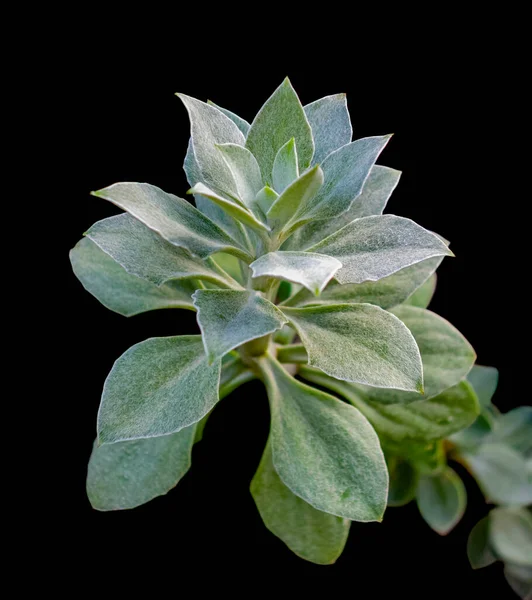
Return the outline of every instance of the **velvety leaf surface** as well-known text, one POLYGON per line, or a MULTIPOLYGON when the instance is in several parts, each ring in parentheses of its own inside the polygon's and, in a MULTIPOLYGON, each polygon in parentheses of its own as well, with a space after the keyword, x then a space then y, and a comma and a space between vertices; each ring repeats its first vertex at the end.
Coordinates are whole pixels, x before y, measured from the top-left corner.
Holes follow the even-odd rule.
MULTIPOLYGON (((406 299, 405 304, 407 305, 425 309, 428 307, 436 289, 437 277, 435 273, 433 273, 413 294, 406 299)), ((428 260, 434 260, 433 258, 428 260)), ((423 264, 422 262, 417 264, 423 264)))
POLYGON ((238 196, 249 209, 253 211, 255 208, 255 198, 258 192, 263 188, 261 172, 258 164, 255 158, 247 148, 234 144, 222 144, 217 146, 228 166, 233 176, 236 186, 238 196))
POLYGON ((359 411, 329 395, 296 381, 271 357, 265 356, 260 363, 270 402, 271 414, 271 443, 274 467, 284 484, 294 493, 315 508, 343 518, 359 521, 381 521, 386 505, 388 482, 388 476, 386 466, 377 435, 359 411))
POLYGON ((490 526, 489 530, 490 542, 497 556, 513 564, 528 567, 532 567, 532 515, 528 509, 524 508, 496 508, 490 512, 490 526))
POLYGON ((247 121, 233 112, 227 109, 221 107, 208 99, 207 104, 212 106, 216 108, 224 114, 234 122, 240 130, 244 136, 247 136, 248 130, 249 132, 250 125, 247 121))
POLYGON ((490 522, 489 515, 479 521, 473 528, 468 538, 467 547, 467 553, 472 569, 478 569, 483 568, 495 562, 497 558, 494 554, 490 546, 489 537, 489 530, 490 522))
POLYGON ((278 475, 273 465, 270 442, 266 447, 257 471, 251 483, 251 492, 264 523, 271 532, 278 537, 297 555, 316 564, 333 564, 342 552, 348 536, 351 521, 318 510, 291 492, 278 475))
POLYGON ((388 497, 388 506, 396 507, 405 505, 414 499, 419 478, 417 471, 408 461, 403 460, 393 457, 388 461, 389 477, 390 479, 388 497))
POLYGON ((275 158, 272 175, 273 187, 279 195, 294 181, 299 177, 299 171, 296 144, 294 137, 280 148, 275 158))
POLYGON ((212 366, 208 364, 200 335, 148 339, 133 346, 116 361, 105 383, 98 418, 98 440, 101 445, 122 441, 160 436, 176 432, 195 423, 211 410, 218 401, 218 387, 221 366, 219 361, 212 366))
POLYGON ((497 369, 493 367, 474 365, 468 375, 467 378, 475 389, 480 403, 482 407, 486 407, 490 405, 493 396, 497 388, 499 374, 497 369))

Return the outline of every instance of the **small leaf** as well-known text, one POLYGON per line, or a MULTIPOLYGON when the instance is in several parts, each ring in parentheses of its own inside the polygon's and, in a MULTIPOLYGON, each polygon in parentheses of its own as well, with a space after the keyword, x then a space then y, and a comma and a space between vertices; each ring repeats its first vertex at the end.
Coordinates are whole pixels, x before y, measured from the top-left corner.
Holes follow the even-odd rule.
POLYGON ((315 101, 305 106, 304 110, 311 127, 315 146, 315 150, 313 160, 313 164, 319 164, 332 152, 345 145, 351 142, 352 134, 352 128, 349 113, 347 107, 346 98, 345 94, 337 94, 325 97, 315 101))
POLYGON ((246 139, 246 147, 251 151, 258 161, 265 183, 271 185, 273 164, 278 151, 289 139, 294 138, 298 149, 298 160, 300 173, 310 165, 314 150, 314 145, 311 129, 302 106, 297 95, 288 79, 284 81, 262 107, 252 123, 246 139))
POLYGON ((279 196, 271 187, 266 186, 258 192, 255 200, 256 204, 260 207, 265 215, 279 196))
POLYGON ((279 251, 265 254, 251 264, 250 267, 253 271, 253 277, 269 276, 301 284, 316 295, 320 293, 342 265, 338 260, 327 256, 314 253, 296 252, 285 252, 279 251))
POLYGON ((254 291, 210 290, 197 290, 193 296, 194 304, 198 310, 197 319, 202 332, 205 349, 211 363, 233 349, 248 341, 267 335, 281 328, 287 321, 283 314, 277 307, 254 291))
POLYGON ((497 556, 513 564, 528 567, 532 567, 532 516, 529 510, 525 508, 496 508, 490 512, 490 526, 489 530, 490 542, 497 556))
POLYGON ((273 463, 270 443, 268 442, 257 471, 251 483, 251 492, 266 527, 279 538, 297 555, 302 558, 318 564, 333 564, 342 552, 348 537, 350 521, 318 510, 294 494, 284 484, 275 470, 273 463))
POLYGON ((361 283, 365 281, 376 281, 409 266, 433 257, 452 255, 452 253, 436 235, 424 229, 409 219, 390 215, 367 217, 355 220, 321 242, 311 247, 309 251, 323 253, 337 258, 344 264, 336 277, 340 283, 361 283))
POLYGON ((516 450, 525 456, 532 455, 532 407, 528 406, 522 406, 500 416, 495 423, 495 428, 485 440, 488 443, 503 443, 516 450))
POLYGON ((299 177, 299 173, 296 144, 294 137, 280 148, 275 158, 272 175, 273 186, 279 195, 293 182, 299 177))
POLYGON ((388 476, 384 458, 375 432, 359 411, 329 395, 296 381, 272 357, 265 355, 259 363, 268 393, 271 411, 271 443, 274 467, 284 484, 295 494, 317 509, 341 517, 357 521, 380 521, 386 507, 388 476))
POLYGON ((234 144, 221 144, 216 146, 221 153, 229 168, 235 181, 238 196, 251 211, 256 210, 255 198, 258 192, 263 188, 262 179, 259 166, 255 158, 247 148, 234 144))
POLYGON ((508 583, 516 594, 523 600, 532 600, 532 568, 506 563, 504 569, 505 576, 508 583))
POLYGON ((302 308, 281 308, 297 331, 309 355, 310 363, 333 377, 343 380, 364 383, 370 385, 422 392, 423 387, 422 366, 418 348, 412 335, 403 323, 393 315, 375 306, 367 304, 344 304, 302 308))
POLYGON ((467 553, 472 569, 478 569, 483 568, 496 562, 497 558, 494 554, 490 546, 489 537, 489 530, 490 522, 489 515, 479 521, 473 528, 468 538, 467 547, 467 553))
POLYGON ((106 199, 128 212, 151 229, 175 246, 184 248, 200 258, 205 258, 215 252, 227 252, 246 259, 249 255, 212 221, 186 201, 149 184, 137 183, 118 183, 93 193, 93 195, 106 199))
POLYGON ((224 114, 234 122, 240 130, 244 136, 247 136, 250 128, 250 124, 244 119, 227 109, 221 107, 208 99, 207 104, 216 108, 224 114))
POLYGON ((497 388, 499 374, 497 368, 478 365, 474 365, 468 375, 467 378, 474 388, 482 407, 486 407, 490 405, 493 396, 497 388))
POLYGON ((405 505, 415 498, 416 491, 419 477, 415 468, 407 461, 394 458, 391 464, 388 464, 390 481, 389 485, 388 500, 388 506, 396 507, 405 505))
POLYGON ((432 529, 441 535, 447 535, 461 519, 465 511, 467 500, 465 487, 461 479, 449 466, 443 473, 432 477, 421 477, 418 486, 416 496, 418 507, 424 519, 432 529))
POLYGON ((174 282, 158 287, 138 277, 129 274, 115 261, 88 238, 84 238, 70 251, 70 258, 73 270, 85 289, 99 300, 107 308, 127 317, 152 310, 167 308, 181 308, 194 310, 191 297, 196 287, 190 282, 174 282))
POLYGON ((174 433, 197 422, 207 414, 218 401, 218 387, 221 366, 219 361, 209 367, 200 335, 148 339, 133 346, 116 361, 105 382, 98 418, 98 440, 100 444, 107 444, 128 440, 160 436, 174 433))
POLYGON ((407 305, 425 309, 429 306, 431 300, 435 292, 437 280, 437 276, 434 272, 412 295, 408 297, 405 303, 407 305))
POLYGON ((89 462, 87 482, 87 494, 93 508, 103 511, 129 509, 143 504, 158 496, 165 494, 173 488, 190 468, 192 449, 197 423, 174 434, 152 438, 108 444, 99 447, 95 445, 89 462))

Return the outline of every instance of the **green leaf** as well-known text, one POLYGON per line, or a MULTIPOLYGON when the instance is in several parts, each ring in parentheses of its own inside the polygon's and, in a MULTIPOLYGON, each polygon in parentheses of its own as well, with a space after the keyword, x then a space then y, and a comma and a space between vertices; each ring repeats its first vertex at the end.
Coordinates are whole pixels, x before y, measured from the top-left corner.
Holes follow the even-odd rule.
POLYGON ((210 411, 218 401, 218 387, 221 366, 219 361, 210 367, 204 352, 201 336, 194 335, 149 339, 133 346, 116 361, 105 382, 98 418, 98 443, 103 444, 160 436, 174 433, 197 422, 210 411))
POLYGON ((354 408, 329 395, 296 381, 272 357, 265 355, 258 360, 269 396, 272 420, 270 433, 274 467, 284 484, 295 494, 317 509, 341 517, 357 521, 381 521, 386 505, 388 482, 387 470, 377 435, 362 414, 354 408))
POLYGON ((249 255, 212 221, 186 201, 149 184, 139 183, 118 183, 91 194, 110 201, 128 212, 151 229, 159 234, 173 245, 184 248, 200 258, 205 258, 214 252, 226 252, 246 259, 249 255))
POLYGON ((280 148, 275 158, 272 175, 273 185, 274 189, 280 194, 293 182, 299 177, 299 173, 296 144, 294 137, 280 148))
POLYGON ((272 171, 276 155, 280 148, 293 137, 297 145, 299 169, 301 173, 310 165, 314 151, 314 145, 311 129, 302 106, 297 95, 287 77, 263 106, 252 123, 246 139, 246 146, 256 158, 259 164, 265 184, 273 183, 272 171))
POLYGON ((467 500, 466 489, 460 477, 448 466, 445 471, 438 475, 431 477, 421 477, 418 486, 416 496, 418 507, 423 518, 433 530, 442 535, 447 535, 461 519, 465 511, 467 500))
POLYGON ((245 137, 232 120, 216 108, 198 100, 183 94, 177 94, 187 110, 191 125, 191 137, 194 153, 201 175, 201 181, 219 193, 233 193, 235 189, 235 183, 231 172, 221 154, 214 145, 218 144, 231 143, 244 146, 245 137))
POLYGON ((247 207, 252 211, 256 210, 255 197, 263 187, 261 174, 259 166, 255 158, 247 148, 234 144, 221 144, 216 146, 222 155, 233 176, 236 186, 238 196, 247 207))
POLYGON ((450 439, 454 444, 462 448, 475 447, 487 440, 488 435, 492 429, 492 421, 484 409, 471 426, 453 435, 450 439))
POLYGON ((351 384, 329 377, 312 368, 302 366, 299 371, 300 375, 312 382, 325 387, 343 396, 363 413, 383 439, 383 443, 389 440, 396 442, 416 441, 427 442, 441 439, 470 425, 475 419, 479 411, 478 401, 470 385, 463 381, 433 398, 405 404, 384 404, 373 401, 367 395, 362 387, 351 384))
POLYGON ((490 546, 489 539, 489 532, 490 520, 488 515, 479 521, 473 528, 468 538, 467 547, 467 553, 472 569, 478 569, 483 568, 496 562, 497 558, 494 554, 490 546))
POLYGON ((207 104, 216 108, 224 114, 234 122, 240 130, 244 136, 247 136, 250 126, 250 124, 244 119, 227 109, 221 107, 208 99, 207 104))
POLYGON ((482 407, 486 407, 490 405, 493 396, 497 388, 499 375, 497 368, 478 365, 474 365, 468 375, 467 378, 474 388, 482 407))
POLYGON ((246 342, 271 333, 281 328, 287 320, 278 308, 255 291, 209 290, 197 290, 193 296, 194 304, 198 310, 197 318, 202 334, 204 344, 210 363, 218 359, 231 350, 246 342))
POLYGON ((258 192, 255 200, 256 204, 260 207, 265 215, 279 196, 270 186, 266 186, 258 192))
POLYGON ((380 436, 381 444, 386 455, 405 460, 409 462, 419 474, 428 475, 434 475, 442 472, 446 468, 447 463, 443 440, 429 442, 409 439, 398 442, 385 437, 386 436, 380 436))
POLYGON ((309 251, 323 253, 339 259, 343 265, 336 277, 340 283, 361 283, 365 281, 376 281, 409 266, 433 257, 453 255, 446 245, 434 234, 426 230, 410 220, 392 215, 379 215, 355 220, 321 242, 311 247, 309 251))
POLYGON ((489 530, 490 542, 497 556, 513 564, 528 567, 532 567, 532 516, 529 510, 525 508, 496 508, 490 512, 490 526, 489 530))
POLYGON ((396 507, 405 505, 414 499, 419 478, 417 470, 407 461, 393 457, 388 462, 389 476, 390 480, 389 484, 388 501, 388 506, 396 507))
POLYGON ((315 146, 315 150, 313 160, 313 164, 319 164, 332 152, 345 145, 351 142, 352 134, 352 128, 349 113, 347 107, 346 98, 345 94, 337 94, 325 97, 306 105, 304 109, 307 118, 311 127, 315 146))
POLYGON ((214 261, 218 267, 222 269, 243 286, 246 282, 242 270, 242 263, 235 256, 224 253, 219 253, 211 255, 210 259, 214 261))
POLYGON ((528 406, 521 406, 501 416, 496 420, 494 431, 484 440, 489 443, 503 443, 516 450, 525 456, 532 455, 532 407, 528 406))
POLYGON ((192 447, 194 442, 197 423, 173 434, 152 438, 108 444, 98 447, 95 443, 88 467, 87 486, 87 494, 93 508, 103 511, 117 510, 134 508, 170 491, 190 468, 192 447))
POLYGON ((532 600, 532 568, 506 563, 504 569, 504 573, 508 583, 517 595, 524 600, 532 600))
POLYGON ((488 501, 509 506, 522 506, 532 503, 532 473, 528 472, 525 459, 513 449, 501 444, 484 444, 473 450, 461 451, 461 455, 468 465, 488 501))
POLYGON ((327 256, 314 253, 277 251, 268 253, 262 256, 250 265, 253 272, 253 277, 269 276, 303 285, 315 295, 319 295, 337 271, 341 268, 342 264, 336 259, 327 256))
MULTIPOLYGON (((413 294, 409 296, 405 302, 406 305, 412 306, 425 309, 429 306, 431 300, 435 292, 437 280, 436 273, 433 273, 413 294)), ((434 260, 433 258, 428 260, 434 260)))
POLYGON ((390 387, 421 392, 423 388, 422 366, 418 348, 412 335, 405 325, 393 315, 375 306, 367 304, 342 304, 303 308, 282 308, 296 329, 309 355, 310 363, 335 378, 348 381, 354 381, 374 386, 390 387))
POLYGON ((107 308, 127 317, 151 310, 166 308, 181 308, 194 310, 191 295, 195 289, 193 282, 174 282, 158 287, 144 280, 129 274, 115 261, 88 238, 83 238, 70 252, 70 258, 73 270, 85 289, 99 300, 107 308))
POLYGON ((259 466, 251 483, 251 493, 266 527, 279 538, 297 555, 302 558, 318 564, 333 564, 342 552, 348 537, 350 521, 318 510, 294 494, 284 484, 274 468, 270 444, 268 441, 259 466))

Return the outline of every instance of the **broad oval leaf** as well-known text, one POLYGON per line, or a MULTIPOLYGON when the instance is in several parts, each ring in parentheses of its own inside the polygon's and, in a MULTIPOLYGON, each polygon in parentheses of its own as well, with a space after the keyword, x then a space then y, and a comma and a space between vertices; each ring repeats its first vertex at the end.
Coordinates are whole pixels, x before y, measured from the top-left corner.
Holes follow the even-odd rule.
POLYGON ((116 361, 105 382, 98 418, 98 444, 108 444, 128 440, 155 437, 174 433, 197 422, 207 414, 218 401, 218 389, 221 365, 219 361, 209 366, 200 335, 148 339, 133 346, 116 361))
POLYGON ((247 148, 234 144, 221 144, 216 146, 221 153, 229 168, 233 176, 238 194, 238 196, 251 211, 255 210, 255 198, 258 192, 263 188, 262 179, 259 166, 255 158, 247 148))
POLYGON ((309 355, 309 363, 335 378, 370 385, 423 392, 423 380, 421 359, 417 345, 411 333, 399 319, 390 313, 378 307, 367 304, 341 304, 302 308, 281 308, 297 331, 309 355))
POLYGON ((482 407, 488 407, 497 388, 499 375, 498 370, 493 367, 477 365, 474 365, 469 373, 468 372, 467 378, 474 388, 482 407))
POLYGON ((265 354, 259 363, 269 396, 271 411, 271 442, 274 467, 284 484, 295 494, 317 509, 341 517, 357 521, 381 521, 386 505, 388 482, 387 469, 377 435, 362 414, 351 406, 331 396, 299 382, 291 377, 276 360, 265 354))
POLYGON ((408 219, 391 215, 380 215, 367 217, 355 220, 321 242, 311 247, 309 251, 323 253, 337 258, 344 264, 336 277, 340 283, 362 283, 366 281, 377 281, 411 265, 436 256, 452 256, 453 254, 439 237, 408 219))
POLYGON ((294 181, 299 178, 299 173, 297 153, 295 139, 292 138, 280 148, 275 158, 272 175, 273 187, 279 195, 294 181))
POLYGON ((417 471, 410 462, 394 457, 388 461, 389 479, 388 506, 396 507, 405 505, 415 498, 419 476, 417 471))
POLYGON ((262 107, 252 123, 246 139, 246 146, 256 158, 259 164, 265 184, 271 184, 273 164, 278 151, 289 139, 294 138, 297 146, 299 170, 303 171, 310 165, 314 151, 314 145, 311 128, 299 99, 287 77, 262 107))
POLYGON ((235 123, 244 136, 247 136, 248 130, 249 132, 250 125, 247 121, 233 112, 218 105, 210 100, 208 99, 207 104, 219 110, 235 123))
POLYGON ((489 515, 479 521, 472 529, 468 538, 467 547, 467 555, 472 568, 477 569, 483 568, 495 562, 497 558, 494 554, 490 546, 489 537, 489 532, 490 520, 489 515))
POLYGON ((435 476, 430 477, 426 476, 420 478, 416 495, 417 504, 422 516, 432 529, 441 535, 446 535, 453 529, 463 516, 467 502, 466 489, 460 477, 448 466, 445 471, 435 476))
POLYGON ((524 508, 496 508, 490 512, 490 526, 489 530, 490 538, 490 542, 496 554, 504 560, 516 565, 532 567, 532 515, 528 509, 524 508))
POLYGON ((194 310, 191 295, 197 287, 190 282, 173 282, 159 287, 129 273, 88 238, 84 238, 70 251, 70 258, 73 270, 85 289, 100 301, 107 308, 127 317, 152 310, 167 308, 181 308, 194 310))
MULTIPOLYGON (((437 278, 436 273, 433 273, 417 290, 406 299, 405 304, 411 306, 426 309, 429 305, 436 289, 437 278)), ((428 259, 432 261, 436 259, 428 259)), ((417 264, 423 264, 422 262, 417 264)))
POLYGON ((211 363, 215 361, 231 350, 250 340, 258 338, 280 329, 287 320, 281 311, 273 304, 261 296, 258 292, 245 290, 241 291, 225 290, 198 290, 193 294, 194 305, 198 310, 197 318, 201 331, 206 352, 211 363))
POLYGON ((333 564, 342 552, 348 536, 351 521, 316 509, 295 494, 284 484, 274 468, 270 444, 268 441, 259 466, 252 480, 250 490, 265 525, 272 533, 278 537, 298 556, 317 564, 333 564))
POLYGON ((269 276, 301 284, 316 296, 320 294, 327 284, 342 265, 338 260, 331 257, 315 253, 278 251, 265 254, 249 265, 253 272, 253 277, 269 276))
POLYGON ((352 128, 345 94, 336 94, 319 99, 305 106, 304 110, 312 130, 315 148, 312 164, 319 164, 332 152, 351 142, 352 134, 352 128))

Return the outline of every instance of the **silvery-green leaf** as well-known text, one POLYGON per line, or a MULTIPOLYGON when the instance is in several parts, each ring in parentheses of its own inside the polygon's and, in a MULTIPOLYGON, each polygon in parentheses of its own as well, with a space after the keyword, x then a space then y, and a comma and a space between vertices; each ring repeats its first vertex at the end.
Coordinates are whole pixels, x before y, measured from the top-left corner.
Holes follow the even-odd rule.
POLYGON ((522 406, 502 415, 496 420, 494 429, 485 440, 487 442, 503 443, 513 448, 525 456, 532 454, 532 406, 522 406))
POLYGON ((510 563, 506 563, 504 569, 505 576, 508 583, 516 594, 523 600, 532 600, 532 568, 519 565, 514 565, 510 563))
POLYGON ((234 122, 240 130, 244 136, 247 136, 248 130, 249 132, 250 124, 246 120, 227 109, 221 107, 208 99, 207 104, 212 106, 216 108, 224 114, 234 122))
POLYGON ((406 267, 436 256, 453 256, 452 252, 437 236, 408 219, 391 215, 379 215, 355 220, 319 243, 311 247, 309 251, 323 253, 339 259, 343 265, 336 277, 340 283, 361 283, 367 281, 375 281, 388 276, 406 267))
POLYGON ((504 560, 516 565, 528 567, 532 567, 532 515, 529 509, 523 508, 496 508, 490 512, 490 526, 489 530, 490 542, 497 556, 504 560))
POLYGON ((293 137, 279 149, 274 161, 272 175, 273 186, 279 195, 294 181, 299 177, 299 173, 297 153, 295 140, 293 137))
POLYGON ((407 461, 393 457, 388 461, 389 479, 390 477, 387 505, 394 507, 402 506, 413 500, 415 496, 419 477, 417 470, 407 461))
POLYGON ((268 221, 274 225, 277 230, 283 227, 288 227, 292 217, 300 205, 306 203, 310 198, 314 197, 319 190, 323 182, 323 172, 319 166, 316 166, 305 172, 296 180, 289 185, 279 196, 271 206, 267 214, 268 221))
POLYGON ((255 200, 256 204, 260 207, 264 214, 266 214, 277 199, 279 195, 270 186, 266 186, 258 192, 255 200))
POLYGON ((224 287, 231 287, 231 282, 213 270, 203 261, 190 255, 187 251, 173 245, 130 215, 126 213, 104 219, 94 224, 85 234, 94 243, 124 268, 128 273, 147 280, 158 286, 172 279, 203 279, 224 287))
POLYGON ((472 569, 478 569, 483 568, 496 562, 497 558, 494 554, 490 546, 489 537, 489 532, 490 520, 488 515, 479 521, 472 529, 468 538, 467 547, 467 553, 472 569))
POLYGON ((472 424, 479 412, 478 401, 471 386, 467 382, 463 381, 433 398, 405 404, 383 404, 373 401, 365 394, 365 390, 361 387, 329 377, 310 367, 302 366, 299 370, 299 374, 310 381, 327 388, 344 397, 362 412, 381 436, 387 440, 398 443, 415 440, 425 442, 442 439, 472 424))
POLYGON ((160 436, 174 433, 197 422, 207 414, 218 401, 218 387, 221 366, 219 361, 209 366, 200 335, 148 339, 133 346, 116 361, 105 382, 98 418, 98 442, 103 445, 121 441, 160 436))
MULTIPOLYGON (((413 306, 424 309, 428 307, 436 289, 437 277, 435 273, 433 273, 415 292, 406 299, 405 304, 411 306, 413 306)), ((432 261, 436 259, 428 259, 432 261)), ((423 264, 422 262, 417 264, 423 264)))
POLYGON ((93 195, 106 199, 128 212, 151 229, 159 234, 173 245, 184 248, 200 258, 205 258, 215 252, 227 252, 246 259, 249 255, 213 222, 184 199, 167 193, 155 186, 142 183, 118 183, 93 193, 93 195))
POLYGON ((193 294, 194 305, 198 310, 197 319, 202 333, 204 345, 210 362, 215 361, 231 350, 246 342, 271 333, 276 330, 280 329, 287 320, 281 311, 273 304, 254 291, 213 290, 198 290, 193 294))
POLYGON ((356 219, 376 215, 381 215, 391 195, 400 180, 401 172, 384 166, 374 165, 367 178, 360 194, 352 203, 350 208, 336 217, 326 220, 319 220, 308 223, 299 229, 285 242, 283 249, 306 249, 328 237, 356 219))
POLYGON ((217 144, 232 143, 244 146, 245 140, 244 136, 235 123, 218 109, 198 100, 183 94, 177 94, 187 109, 191 125, 191 137, 194 153, 201 175, 201 181, 217 192, 231 193, 235 191, 235 183, 230 170, 222 156, 215 146, 217 144))
POLYGON ((490 405, 493 396, 497 388, 499 374, 497 369, 493 367, 474 365, 468 374, 467 378, 474 388, 482 407, 486 407, 490 405))
POLYGON ((333 564, 342 552, 348 536, 351 521, 318 510, 291 492, 278 475, 273 465, 270 443, 268 441, 259 466, 252 480, 250 489, 265 526, 278 537, 297 555, 302 558, 318 564, 333 564))
POLYGON ((93 508, 103 511, 129 509, 143 504, 158 496, 165 494, 173 488, 190 468, 192 451, 197 423, 176 433, 159 437, 94 446, 88 467, 87 486, 87 494, 93 508))
POLYGON ((368 385, 423 392, 423 380, 421 359, 417 345, 410 331, 397 317, 378 307, 367 304, 341 304, 302 308, 281 308, 296 329, 309 355, 310 364, 317 367, 326 373, 341 380, 354 381, 368 385))
POLYGON ((234 144, 221 144, 216 146, 221 153, 229 168, 233 176, 238 194, 238 196, 252 212, 255 208, 255 201, 256 195, 263 189, 262 178, 259 166, 255 158, 247 148, 234 144))
POLYGON ((338 94, 325 97, 315 101, 305 106, 304 110, 311 127, 315 148, 312 164, 320 164, 330 153, 351 142, 352 134, 352 128, 349 113, 347 107, 346 98, 346 94, 338 94))
POLYGON ((432 529, 441 535, 446 535, 453 529, 463 516, 467 502, 466 489, 460 477, 448 466, 445 471, 435 476, 424 476, 420 478, 416 494, 416 498, 419 510, 424 519, 432 529))
POLYGON ((193 282, 174 282, 158 287, 141 278, 129 274, 115 261, 88 238, 84 238, 70 251, 70 258, 73 270, 85 289, 99 300, 107 308, 125 316, 131 316, 151 310, 166 308, 182 308, 194 310, 191 295, 195 289, 193 282))
POLYGON ((278 151, 289 139, 294 138, 297 146, 299 169, 301 173, 310 165, 314 151, 314 145, 311 129, 302 106, 297 95, 287 77, 259 111, 252 123, 246 139, 246 146, 256 158, 259 164, 265 184, 271 184, 273 164, 278 151))
POLYGON ((304 286, 317 297, 327 284, 342 265, 338 260, 331 257, 315 253, 278 251, 265 254, 249 265, 253 272, 253 277, 269 276, 298 283, 304 286))
POLYGON ((362 414, 351 406, 331 396, 299 382, 289 375, 276 360, 266 354, 259 361, 269 397, 272 421, 270 435, 274 467, 284 484, 295 494, 317 509, 341 517, 357 521, 381 521, 386 505, 388 482, 387 469, 377 435, 362 414))
POLYGON ((461 455, 468 465, 488 501, 509 506, 524 506, 532 503, 532 473, 528 471, 525 459, 513 449, 502 444, 483 444, 473 450, 462 450, 461 455))

